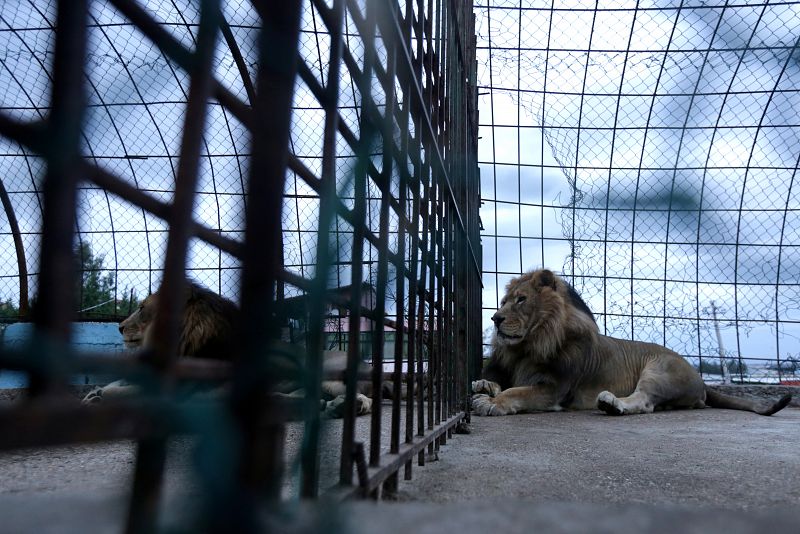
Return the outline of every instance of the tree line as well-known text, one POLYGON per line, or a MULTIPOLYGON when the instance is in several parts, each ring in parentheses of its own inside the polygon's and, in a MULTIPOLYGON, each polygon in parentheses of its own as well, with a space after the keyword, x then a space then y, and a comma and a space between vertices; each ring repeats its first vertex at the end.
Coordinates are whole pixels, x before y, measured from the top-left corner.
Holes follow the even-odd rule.
MULTIPOLYGON (((128 315, 138 307, 139 300, 132 290, 126 289, 119 291, 115 273, 104 268, 105 255, 93 253, 91 243, 83 241, 77 244, 74 250, 75 268, 76 276, 73 282, 74 308, 76 318, 82 320, 115 320, 128 315)), ((7 322, 28 319, 21 317, 17 301, 8 298, 0 299, 0 320, 7 322)), ((36 306, 36 296, 32 300, 32 308, 36 306)))

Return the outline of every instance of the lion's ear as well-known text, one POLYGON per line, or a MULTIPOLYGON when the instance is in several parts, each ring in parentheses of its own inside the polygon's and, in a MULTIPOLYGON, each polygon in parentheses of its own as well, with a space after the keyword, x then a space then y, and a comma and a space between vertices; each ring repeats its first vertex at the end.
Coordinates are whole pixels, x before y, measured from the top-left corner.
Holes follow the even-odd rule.
POLYGON ((554 290, 556 289, 556 277, 552 271, 548 270, 542 270, 537 278, 535 285, 539 287, 548 287, 554 290))

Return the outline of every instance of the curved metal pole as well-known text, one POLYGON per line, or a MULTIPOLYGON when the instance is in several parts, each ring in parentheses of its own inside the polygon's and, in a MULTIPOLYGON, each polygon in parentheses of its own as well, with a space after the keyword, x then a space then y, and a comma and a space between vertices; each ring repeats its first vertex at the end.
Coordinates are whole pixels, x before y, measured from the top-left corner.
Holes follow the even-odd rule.
POLYGON ((255 101, 256 95, 254 85, 249 73, 247 66, 237 42, 227 21, 223 14, 220 14, 220 26, 222 35, 225 40, 240 73, 245 90, 251 107, 255 101))
POLYGON ((8 220, 14 242, 18 266, 20 290, 19 307, 19 313, 21 317, 28 317, 29 311, 28 276, 24 245, 22 240, 18 222, 11 202, 2 180, 0 178, 0 198, 8 220))

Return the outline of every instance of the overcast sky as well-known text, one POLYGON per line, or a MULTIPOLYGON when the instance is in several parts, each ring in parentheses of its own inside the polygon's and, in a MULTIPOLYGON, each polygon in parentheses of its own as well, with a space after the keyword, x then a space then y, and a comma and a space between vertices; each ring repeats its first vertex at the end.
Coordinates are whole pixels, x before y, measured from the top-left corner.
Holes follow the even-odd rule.
MULTIPOLYGON (((757 321, 800 320, 798 253, 800 195, 793 181, 800 151, 796 110, 800 108, 800 55, 795 47, 800 33, 800 6, 755 4, 723 9, 724 2, 638 2, 604 2, 600 4, 514 1, 477 6, 482 178, 485 268, 502 272, 496 276, 485 276, 484 325, 510 275, 543 265, 575 276, 574 283, 599 317, 602 329, 613 335, 657 341, 689 355, 717 348, 712 328, 701 322, 700 338, 693 318, 708 319, 712 300, 720 309, 722 317, 757 321)), ((723 328, 726 349, 753 357, 799 352, 797 325, 783 323, 777 337, 774 324, 751 322, 739 328, 723 328)))

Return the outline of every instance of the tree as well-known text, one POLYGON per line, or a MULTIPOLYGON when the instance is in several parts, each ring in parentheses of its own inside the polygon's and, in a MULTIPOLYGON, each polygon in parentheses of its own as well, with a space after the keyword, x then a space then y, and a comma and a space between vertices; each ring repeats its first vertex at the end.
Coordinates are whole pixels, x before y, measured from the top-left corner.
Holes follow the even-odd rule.
MULTIPOLYGON (((132 290, 118 291, 115 273, 105 268, 103 255, 94 255, 90 242, 82 241, 74 248, 74 256, 76 275, 74 283, 74 309, 79 319, 105 319, 116 320, 128 315, 138 307, 139 301, 132 290)), ((0 325, 16 322, 22 319, 19 308, 15 301, 9 298, 0 297, 0 325)), ((34 294, 30 303, 35 307, 37 298, 34 294)))
POLYGON ((19 317, 19 310, 17 306, 13 303, 11 299, 7 299, 3 301, 0 301, 0 319, 15 319, 19 317))
MULTIPOLYGON (((707 358, 702 360, 700 364, 694 366, 698 371, 704 374, 717 375, 721 375, 722 368, 719 362, 714 359, 707 358)), ((748 374, 749 369, 746 363, 737 359, 734 358, 730 359, 726 359, 726 367, 729 373, 733 375, 743 375, 748 374)))
POLYGON ((138 305, 138 299, 126 289, 123 293, 117 293, 116 274, 105 269, 104 264, 105 257, 101 255, 94 255, 90 242, 82 241, 75 248, 75 256, 77 275, 75 285, 76 310, 81 318, 114 318, 127 315, 138 305))

